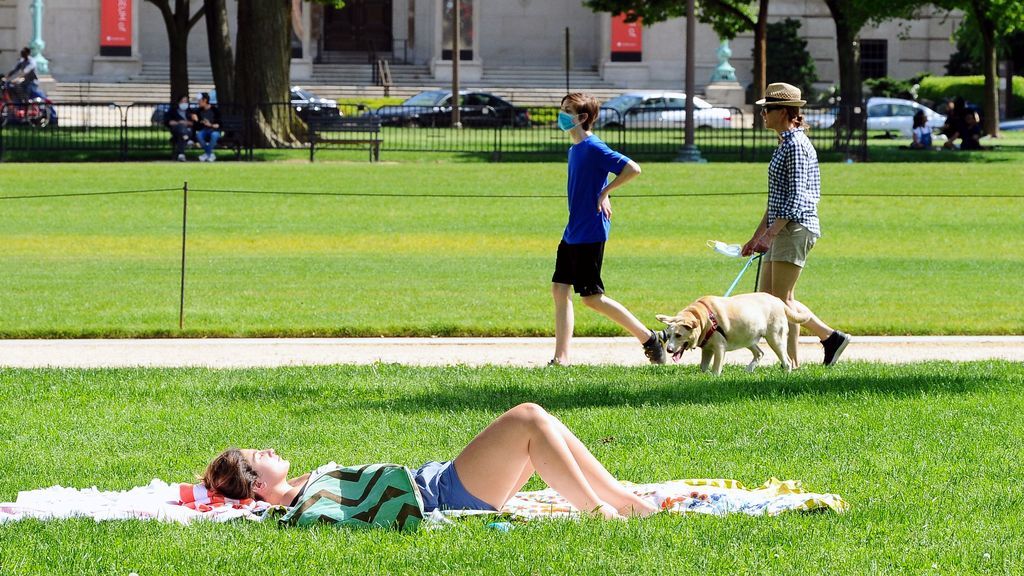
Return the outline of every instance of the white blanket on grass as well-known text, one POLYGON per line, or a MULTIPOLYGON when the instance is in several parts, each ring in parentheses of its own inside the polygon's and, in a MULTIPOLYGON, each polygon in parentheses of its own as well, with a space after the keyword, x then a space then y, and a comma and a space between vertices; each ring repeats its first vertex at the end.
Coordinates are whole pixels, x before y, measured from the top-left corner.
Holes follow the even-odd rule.
MULTIPOLYGON (((131 519, 154 520, 187 524, 195 520, 206 520, 220 522, 238 519, 260 520, 270 505, 264 502, 254 502, 250 504, 216 506, 206 511, 198 511, 179 504, 180 484, 168 484, 155 478, 149 485, 125 491, 100 491, 96 488, 78 489, 56 486, 44 489, 20 492, 15 503, 0 503, 0 522, 33 519, 45 520, 84 517, 98 521, 131 519)), ((772 478, 758 488, 750 489, 735 480, 723 479, 702 479, 678 480, 652 484, 622 483, 637 495, 650 500, 662 510, 671 513, 774 515, 790 511, 822 511, 845 512, 850 507, 839 495, 806 492, 796 480, 782 481, 772 478)), ((518 492, 500 511, 522 519, 559 518, 578 516, 579 512, 552 490, 518 492)), ((427 516, 428 523, 445 523, 444 518, 436 513, 427 516)), ((459 516, 476 513, 472 511, 457 511, 443 516, 459 516)))
POLYGON ((59 486, 36 490, 19 492, 16 501, 12 503, 0 503, 0 522, 28 519, 46 520, 79 517, 91 518, 97 521, 134 519, 149 520, 187 524, 194 520, 201 519, 221 522, 239 518, 256 519, 270 506, 265 502, 257 502, 244 506, 223 505, 202 513, 179 504, 179 483, 170 484, 155 478, 147 485, 124 491, 101 491, 94 487, 86 489, 67 488, 59 486))

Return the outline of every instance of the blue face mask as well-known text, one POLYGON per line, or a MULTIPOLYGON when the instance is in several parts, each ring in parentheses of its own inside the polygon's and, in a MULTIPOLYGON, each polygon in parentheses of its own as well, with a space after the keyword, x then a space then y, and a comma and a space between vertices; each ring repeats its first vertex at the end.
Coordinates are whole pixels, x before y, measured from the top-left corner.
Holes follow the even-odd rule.
POLYGON ((577 117, 563 111, 559 111, 558 116, 558 125, 560 129, 564 131, 568 131, 576 127, 575 121, 577 117))

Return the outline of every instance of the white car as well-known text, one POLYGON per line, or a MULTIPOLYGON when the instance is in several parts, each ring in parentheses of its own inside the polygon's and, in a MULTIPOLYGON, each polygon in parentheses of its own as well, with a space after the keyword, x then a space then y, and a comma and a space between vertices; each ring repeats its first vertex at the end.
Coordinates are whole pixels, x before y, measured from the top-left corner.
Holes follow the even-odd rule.
POLYGON ((911 138, 913 130, 913 118, 919 110, 923 110, 927 118, 927 124, 933 131, 941 129, 945 123, 946 117, 925 106, 910 100, 881 97, 872 97, 867 100, 867 130, 873 130, 891 132, 899 132, 904 138, 911 138))
POLYGON ((1000 123, 1000 130, 1009 131, 1019 131, 1024 130, 1024 118, 1021 119, 1009 120, 1004 121, 1000 123))
MULTIPOLYGON (((686 118, 686 94, 681 92, 655 91, 637 91, 622 94, 602 104, 595 128, 620 128, 624 126, 631 129, 640 128, 680 128, 684 126, 686 118)), ((693 97, 695 128, 733 128, 732 113, 729 109, 716 107, 699 97, 693 97)))

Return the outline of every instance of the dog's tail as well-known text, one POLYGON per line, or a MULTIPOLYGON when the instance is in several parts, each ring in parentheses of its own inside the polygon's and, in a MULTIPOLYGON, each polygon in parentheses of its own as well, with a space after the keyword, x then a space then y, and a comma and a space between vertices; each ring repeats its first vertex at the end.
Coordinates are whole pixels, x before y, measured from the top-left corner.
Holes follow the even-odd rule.
POLYGON ((786 316, 789 322, 799 324, 803 324, 810 320, 811 316, 811 312, 808 309, 804 308, 805 312, 802 313, 788 305, 787 303, 783 302, 786 316))

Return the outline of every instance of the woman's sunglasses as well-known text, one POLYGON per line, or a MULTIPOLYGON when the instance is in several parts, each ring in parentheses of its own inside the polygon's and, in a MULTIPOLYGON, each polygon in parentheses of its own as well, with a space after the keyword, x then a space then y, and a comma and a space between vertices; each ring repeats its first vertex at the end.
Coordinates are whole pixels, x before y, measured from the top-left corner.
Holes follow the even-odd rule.
POLYGON ((764 106, 762 109, 762 113, 766 113, 773 112, 777 110, 780 110, 784 108, 783 106, 775 106, 767 105, 769 106, 764 106))

